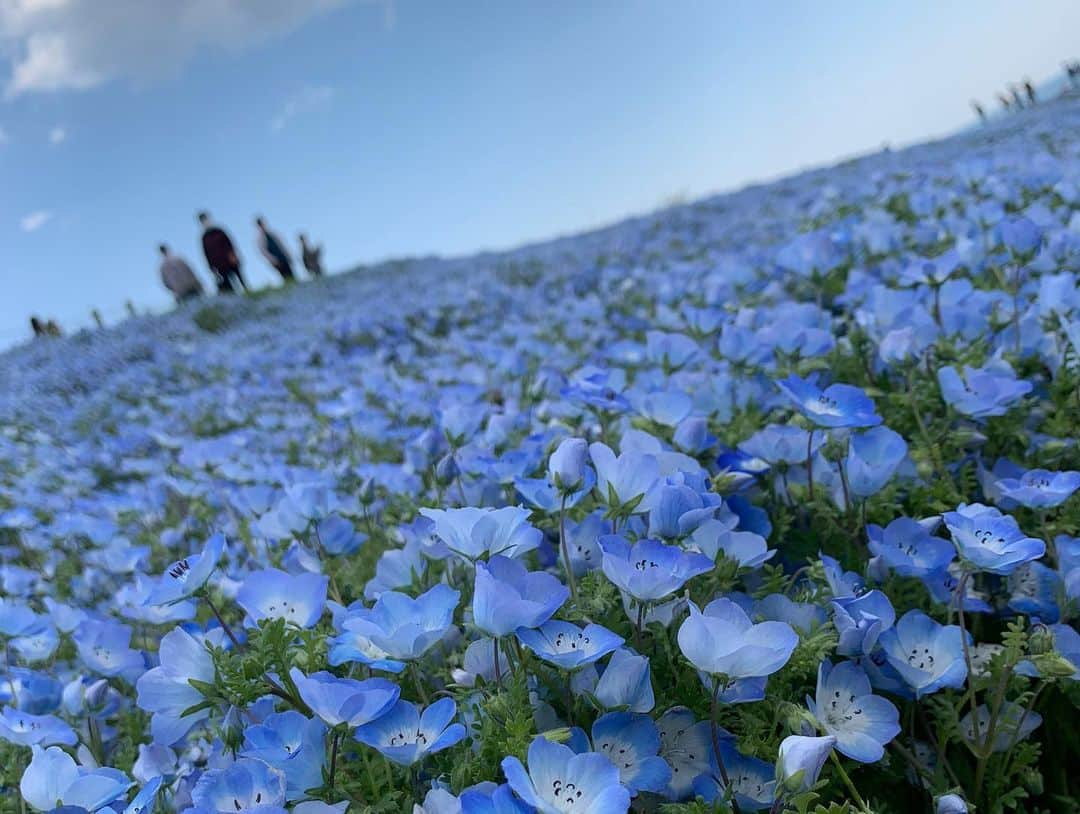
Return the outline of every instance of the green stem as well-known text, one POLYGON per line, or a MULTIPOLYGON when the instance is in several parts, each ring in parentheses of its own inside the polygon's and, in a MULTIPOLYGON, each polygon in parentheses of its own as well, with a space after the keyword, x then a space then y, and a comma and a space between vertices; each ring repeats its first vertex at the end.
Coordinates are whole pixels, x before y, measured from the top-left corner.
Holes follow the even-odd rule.
POLYGON ((560 504, 559 519, 559 533, 560 547, 567 579, 572 601, 575 608, 579 608, 578 595, 576 581, 569 555, 569 551, 566 538, 565 525, 565 515, 567 495, 563 493, 560 504))
POLYGON ((859 808, 867 814, 872 814, 872 812, 857 790, 836 754, 835 750, 830 751, 830 758, 834 764, 836 769, 849 792, 859 808))
POLYGON ((806 467, 808 486, 808 496, 811 503, 814 499, 814 483, 812 467, 812 448, 814 429, 811 429, 808 434, 806 461, 806 467))
POLYGON ((740 814, 740 808, 733 795, 727 771, 721 754, 718 723, 719 697, 723 690, 725 682, 721 681, 719 677, 713 676, 714 687, 712 698, 710 721, 710 730, 713 752, 724 788, 725 794, 729 796, 732 810, 735 814, 740 814))

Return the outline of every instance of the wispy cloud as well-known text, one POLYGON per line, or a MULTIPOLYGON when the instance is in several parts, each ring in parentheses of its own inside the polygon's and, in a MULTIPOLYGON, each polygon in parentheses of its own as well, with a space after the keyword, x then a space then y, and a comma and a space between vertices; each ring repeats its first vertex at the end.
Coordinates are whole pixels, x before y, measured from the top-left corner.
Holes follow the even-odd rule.
POLYGON ((37 231, 52 219, 53 213, 47 210, 39 210, 30 213, 22 217, 19 222, 19 227, 23 232, 30 233, 37 231))
POLYGON ((67 131, 62 127, 55 127, 50 130, 48 137, 49 143, 53 145, 59 145, 65 141, 67 137, 67 131))
POLYGON ((287 98, 278 114, 271 120, 271 129, 275 132, 281 131, 294 119, 305 114, 311 113, 328 105, 334 95, 334 89, 328 86, 318 85, 309 85, 301 88, 298 92, 287 98))

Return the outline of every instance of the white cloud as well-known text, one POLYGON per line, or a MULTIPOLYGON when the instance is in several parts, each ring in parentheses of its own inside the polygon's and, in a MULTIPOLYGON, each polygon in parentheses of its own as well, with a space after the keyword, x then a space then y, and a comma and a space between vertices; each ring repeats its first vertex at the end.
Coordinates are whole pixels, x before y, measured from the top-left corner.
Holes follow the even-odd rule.
POLYGON ((334 88, 326 86, 306 86, 287 99, 279 112, 271 122, 271 129, 276 132, 281 130, 293 119, 304 114, 312 112, 327 105, 334 95, 334 88))
POLYGON ((65 141, 67 136, 67 131, 61 127, 55 127, 49 131, 48 137, 49 143, 54 145, 58 145, 65 141))
POLYGON ((53 215, 52 211, 42 210, 29 213, 19 220, 19 227, 23 232, 30 233, 38 230, 52 219, 53 215))
POLYGON ((237 52, 251 45, 287 34, 315 16, 344 5, 352 0, 0 0, 0 61, 9 63, 5 85, 7 97, 33 92, 88 89, 118 78, 141 84, 176 72, 201 49, 237 52))

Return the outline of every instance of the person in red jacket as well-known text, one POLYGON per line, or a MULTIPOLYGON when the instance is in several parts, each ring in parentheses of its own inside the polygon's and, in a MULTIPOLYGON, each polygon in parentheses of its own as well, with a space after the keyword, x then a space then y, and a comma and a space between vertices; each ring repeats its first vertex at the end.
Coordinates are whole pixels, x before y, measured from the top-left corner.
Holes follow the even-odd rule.
POLYGON ((237 287, 243 290, 248 290, 241 272, 239 257, 231 240, 223 229, 213 224, 208 213, 203 211, 198 214, 198 220, 204 230, 202 237, 202 244, 206 260, 215 277, 219 293, 233 293, 237 287))

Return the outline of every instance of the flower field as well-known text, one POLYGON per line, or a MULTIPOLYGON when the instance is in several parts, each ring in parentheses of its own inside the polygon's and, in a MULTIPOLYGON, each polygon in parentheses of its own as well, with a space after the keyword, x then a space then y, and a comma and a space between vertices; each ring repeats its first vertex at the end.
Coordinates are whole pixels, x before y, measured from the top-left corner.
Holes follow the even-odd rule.
POLYGON ((0 358, 0 814, 31 811, 226 814, 753 812, 1078 812, 1080 636, 1074 627, 1080 598, 1080 101, 1064 99, 935 143, 871 156, 509 253, 400 262, 249 298, 224 299, 64 339, 35 341, 0 358))

